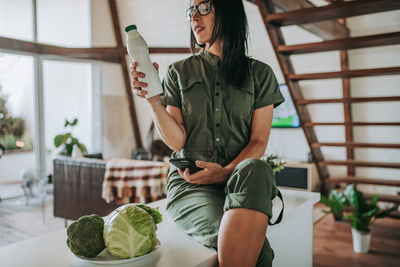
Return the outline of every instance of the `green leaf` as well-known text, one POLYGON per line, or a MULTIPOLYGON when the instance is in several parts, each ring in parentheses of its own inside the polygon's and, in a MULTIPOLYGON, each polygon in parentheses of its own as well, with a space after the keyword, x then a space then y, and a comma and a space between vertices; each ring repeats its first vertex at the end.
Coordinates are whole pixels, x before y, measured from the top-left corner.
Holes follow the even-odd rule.
POLYGON ((377 193, 375 193, 371 200, 369 204, 369 206, 373 207, 374 205, 375 207, 378 199, 378 197, 377 193))
POLYGON ((356 191, 357 201, 358 205, 358 209, 362 212, 367 211, 368 209, 367 201, 366 200, 362 192, 361 192, 357 190, 356 191))
POLYGON ((78 121, 78 120, 76 117, 70 125, 73 126, 77 125, 78 121))
POLYGON ((87 151, 86 147, 82 144, 80 143, 77 144, 80 149, 82 153, 86 153, 87 151))
POLYGON ((68 134, 58 135, 56 136, 54 140, 54 143, 56 147, 58 147, 64 144, 67 144, 68 141, 71 136, 71 133, 66 133, 68 134))
POLYGON ((352 214, 347 214, 346 215, 345 214, 343 218, 345 219, 348 219, 353 220, 354 215, 352 214))
POLYGON ((64 135, 57 135, 54 139, 54 144, 56 148, 57 148, 63 144, 62 141, 64 139, 64 135))
POLYGON ((154 208, 154 209, 148 206, 142 204, 138 204, 137 206, 143 209, 152 216, 153 219, 155 224, 159 224, 162 220, 162 216, 160 212, 159 213, 159 208, 154 208))
POLYGON ((384 210, 376 214, 375 217, 376 219, 381 218, 387 217, 391 212, 396 210, 396 207, 391 207, 393 208, 390 208, 386 210, 384 210))
POLYGON ((377 207, 375 208, 374 208, 365 213, 362 214, 362 217, 367 217, 371 218, 379 212, 379 208, 377 207))
POLYGON ((327 197, 323 196, 321 196, 320 203, 321 203, 327 206, 330 206, 330 201, 327 197))

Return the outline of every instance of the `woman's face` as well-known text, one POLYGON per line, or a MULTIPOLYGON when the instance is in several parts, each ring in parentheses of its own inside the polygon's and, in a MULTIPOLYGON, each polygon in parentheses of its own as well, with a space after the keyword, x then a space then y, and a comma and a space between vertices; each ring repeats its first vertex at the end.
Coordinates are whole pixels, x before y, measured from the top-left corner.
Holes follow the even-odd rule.
MULTIPOLYGON (((203 16, 199 14, 198 10, 197 9, 193 15, 191 22, 191 28, 198 44, 206 44, 210 42, 212 34, 214 27, 214 20, 215 16, 214 9, 213 5, 211 3, 211 10, 208 14, 203 16)), ((191 0, 191 7, 196 6, 203 2, 207 2, 209 1, 201 0, 191 0)))

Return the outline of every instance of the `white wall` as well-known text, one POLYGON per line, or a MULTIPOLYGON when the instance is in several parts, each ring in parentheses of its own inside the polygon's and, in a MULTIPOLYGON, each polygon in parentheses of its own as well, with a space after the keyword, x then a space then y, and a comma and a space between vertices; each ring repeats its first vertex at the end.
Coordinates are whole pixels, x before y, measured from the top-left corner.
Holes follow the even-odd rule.
MULTIPOLYGON (((150 0, 138 0, 132 1, 118 0, 118 7, 121 29, 130 24, 136 24, 138 29, 150 46, 179 47, 189 47, 189 26, 183 16, 188 4, 187 0, 160 1, 150 0)), ((257 7, 244 0, 250 31, 249 55, 267 63, 272 67, 280 83, 285 83, 257 7)), ((289 161, 306 161, 309 148, 302 129, 286 129, 272 128, 267 154, 275 153, 289 161)), ((352 18, 347 21, 353 36, 400 30, 400 11, 395 11, 352 18)), ((353 50, 349 54, 350 68, 385 67, 394 66, 400 62, 399 46, 389 46, 385 47, 353 50)), ((400 81, 398 76, 359 78, 351 80, 351 93, 353 97, 398 95, 398 85, 400 81)), ((340 60, 339 53, 335 51, 305 55, 291 56, 296 73, 340 71, 340 60)), ((386 103, 353 104, 353 117, 355 121, 400 121, 400 106, 398 102, 386 103)), ((97 13, 92 20, 94 45, 114 45, 112 29, 106 24, 109 22, 108 7, 106 0, 92 1, 93 12, 97 13)), ((342 84, 339 78, 317 81, 301 81, 302 92, 305 99, 334 98, 342 98, 342 84)), ((393 127, 354 127, 354 142, 398 142, 400 138, 400 129, 393 127)), ((311 120, 318 122, 344 121, 343 104, 308 105, 311 120)), ((398 151, 379 149, 355 149, 356 159, 364 160, 392 162, 400 157, 398 151)), ((283 33, 287 44, 303 43, 320 41, 320 38, 296 26, 283 27, 283 33)), ((345 129, 341 126, 320 126, 314 128, 320 142, 345 142, 345 129)), ((142 138, 146 137, 147 130, 151 120, 149 110, 144 100, 135 97, 135 102, 142 138)), ((395 170, 371 168, 357 168, 357 175, 364 176, 399 179, 399 172, 395 170)), ((151 55, 152 59, 160 64, 160 76, 163 78, 167 65, 188 55, 151 55)), ((326 159, 346 160, 346 152, 344 148, 323 147, 322 150, 326 159)), ((107 74, 113 81, 108 94, 123 96, 123 84, 116 80, 121 74, 119 69, 115 68, 113 74, 107 74)), ((332 176, 346 175, 346 168, 341 166, 328 166, 332 176)))
MULTIPOLYGON (((355 69, 375 68, 399 66, 400 58, 400 45, 392 45, 382 47, 359 49, 350 51, 350 68, 355 69)), ((400 10, 350 18, 348 20, 351 36, 358 36, 400 31, 400 10)), ((382 76, 351 79, 351 97, 399 96, 400 75, 382 76)), ((400 101, 395 102, 374 102, 353 104, 352 110, 354 121, 375 121, 400 122, 400 101)), ((400 139, 400 127, 377 126, 375 127, 354 127, 354 139, 358 142, 389 143, 399 143, 400 139)), ((356 159, 364 161, 393 162, 399 162, 400 158, 400 151, 395 149, 373 149, 359 148, 354 150, 356 159)), ((400 180, 400 169, 368 168, 356 168, 356 175, 363 177, 383 178, 396 180, 400 180)), ((392 187, 372 186, 367 188, 363 185, 363 190, 373 190, 385 194, 396 194, 400 190, 392 187)))

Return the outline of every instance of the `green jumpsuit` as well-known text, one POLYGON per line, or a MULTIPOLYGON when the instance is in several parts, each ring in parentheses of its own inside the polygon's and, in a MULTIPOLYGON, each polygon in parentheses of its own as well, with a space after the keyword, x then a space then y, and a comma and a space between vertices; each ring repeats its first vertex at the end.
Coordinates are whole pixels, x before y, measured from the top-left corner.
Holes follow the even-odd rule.
MULTIPOLYGON (((227 84, 222 77, 218 69, 219 57, 203 50, 198 54, 170 65, 163 81, 164 92, 161 103, 181 108, 183 116, 183 121, 187 137, 185 145, 181 150, 172 152, 172 158, 188 157, 192 159, 218 163, 226 167, 246 146, 250 142, 252 113, 256 109, 273 104, 275 108, 285 100, 279 90, 279 86, 271 68, 266 64, 254 59, 248 58, 250 69, 250 77, 240 88, 227 84)), ((272 200, 277 194, 274 175, 271 168, 263 161, 259 159, 246 159, 238 164, 225 184, 196 185, 186 182, 179 174, 176 167, 172 165, 168 174, 167 195, 167 209, 173 220, 188 234, 192 236, 202 244, 211 248, 217 249, 217 240, 219 227, 224 211, 234 208, 246 208, 260 211, 272 218, 272 200)), ((273 252, 266 237, 262 250, 258 259, 257 266, 272 266, 273 252)))

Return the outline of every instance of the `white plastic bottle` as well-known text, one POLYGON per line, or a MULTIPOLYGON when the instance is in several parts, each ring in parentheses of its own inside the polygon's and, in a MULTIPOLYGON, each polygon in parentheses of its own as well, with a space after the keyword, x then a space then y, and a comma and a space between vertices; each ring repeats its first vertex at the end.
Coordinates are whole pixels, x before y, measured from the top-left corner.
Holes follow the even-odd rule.
POLYGON ((159 77, 157 71, 153 65, 149 56, 149 52, 148 45, 138 31, 136 25, 130 25, 125 28, 127 49, 129 55, 134 61, 138 62, 138 70, 144 73, 145 77, 140 79, 140 81, 148 83, 148 87, 144 88, 149 93, 145 96, 148 98, 163 93, 163 88, 159 77))

